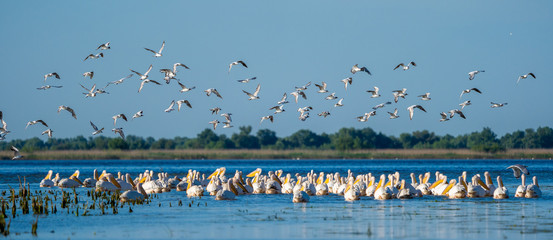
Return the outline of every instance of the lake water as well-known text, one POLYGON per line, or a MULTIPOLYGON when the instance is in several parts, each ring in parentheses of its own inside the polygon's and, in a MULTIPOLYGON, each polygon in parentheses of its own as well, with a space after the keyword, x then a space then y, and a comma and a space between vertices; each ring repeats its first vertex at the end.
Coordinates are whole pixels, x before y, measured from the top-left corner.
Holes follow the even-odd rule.
MULTIPOLYGON (((259 167, 264 171, 283 169, 285 173, 300 173, 304 175, 312 169, 316 172, 339 172, 344 176, 351 169, 355 174, 371 172, 376 175, 398 172, 408 180, 409 173, 442 172, 451 179, 460 175, 462 171, 468 171, 468 176, 489 171, 493 179, 500 175, 509 191, 510 199, 496 201, 492 198, 454 200, 431 196, 407 200, 378 201, 368 197, 362 197, 360 201, 346 202, 341 195, 313 196, 309 203, 293 204, 290 195, 241 195, 234 201, 215 201, 213 196, 205 196, 200 199, 187 199, 185 192, 173 191, 156 195, 150 204, 132 206, 133 212, 129 212, 128 206, 121 208, 118 214, 101 215, 98 210, 91 210, 88 216, 80 216, 60 210, 58 204, 58 213, 38 216, 37 238, 31 235, 31 224, 36 217, 19 213, 11 223, 9 239, 80 239, 84 238, 127 239, 166 238, 184 239, 274 239, 278 238, 307 239, 465 239, 553 239, 553 162, 549 160, 341 160, 120 160, 65 161, 3 161, 0 167, 0 190, 18 187, 18 176, 25 176, 33 192, 40 189, 38 184, 50 169, 65 178, 79 168, 82 179, 91 176, 94 169, 101 171, 130 173, 133 177, 147 169, 167 172, 171 175, 185 176, 189 169, 199 170, 207 175, 219 167, 225 166, 230 177, 236 169, 248 173, 259 167), (540 199, 526 199, 514 198, 514 192, 520 183, 506 167, 516 163, 527 165, 532 175, 537 175, 543 195, 540 199), (178 206, 180 200, 184 205, 178 206)), ((77 189, 81 202, 87 201, 86 188, 77 189)))

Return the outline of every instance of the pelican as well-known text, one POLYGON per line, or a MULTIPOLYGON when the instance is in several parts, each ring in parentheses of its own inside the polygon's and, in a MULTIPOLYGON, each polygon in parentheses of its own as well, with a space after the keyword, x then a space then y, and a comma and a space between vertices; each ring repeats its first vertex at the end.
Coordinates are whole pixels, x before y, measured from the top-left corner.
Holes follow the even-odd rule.
POLYGON ((33 121, 29 121, 27 124, 25 129, 27 129, 28 126, 38 124, 36 123, 40 123, 46 127, 48 127, 48 125, 42 120, 35 120, 33 121))
POLYGON ((451 187, 447 193, 448 198, 451 199, 461 199, 466 197, 466 184, 462 176, 460 176, 458 182, 451 187))
POLYGON ((140 202, 147 198, 148 198, 148 194, 147 194, 142 186, 142 182, 139 182, 136 186, 137 191, 132 190, 128 190, 124 192, 120 195, 120 201, 123 202, 132 202, 130 203, 140 202))
POLYGON ((481 72, 486 72, 483 70, 474 70, 476 71, 472 71, 468 73, 469 77, 469 80, 473 80, 475 77, 475 75, 481 72))
POLYGON ((68 178, 61 179, 58 184, 58 187, 63 188, 73 188, 82 186, 83 184, 79 179, 80 171, 78 170, 76 170, 74 174, 73 174, 68 178))
POLYGON ((268 175, 269 178, 266 183, 265 188, 265 193, 268 194, 280 194, 282 190, 282 184, 276 175, 271 171, 268 175))
POLYGON ((237 194, 238 196, 238 192, 233 183, 233 179, 229 179, 227 183, 223 185, 223 188, 216 193, 215 201, 216 200, 235 200, 236 196, 237 194))
POLYGON ((193 184, 193 180, 194 181, 191 176, 188 179, 188 183, 186 193, 187 193, 187 197, 191 198, 192 197, 198 197, 203 196, 203 191, 204 191, 201 185, 199 185, 193 184))
POLYGON ((289 94, 293 95, 295 98, 295 102, 298 103, 298 99, 300 95, 303 99, 307 99, 306 94, 302 91, 296 91, 289 94))
POLYGON ((125 137, 125 134, 124 136, 123 128, 115 128, 111 130, 116 134, 119 133, 119 134, 124 141, 125 137))
MULTIPOLYGON (((508 169, 512 169, 513 170, 513 174, 516 179, 517 177, 517 179, 521 177, 521 173, 523 173, 525 175, 530 175, 530 173, 527 168, 528 167, 523 165, 517 164, 513 165, 510 166, 506 168, 508 169)), ((524 186, 524 183, 523 184, 524 186)))
POLYGON ((184 104, 190 108, 192 108, 192 107, 189 101, 187 100, 179 100, 176 102, 178 106, 178 111, 180 111, 182 104, 184 104))
POLYGON ((335 96, 335 92, 333 92, 333 93, 326 97, 325 96, 325 100, 333 100, 339 98, 335 96))
POLYGON ((96 135, 103 132, 104 128, 98 129, 99 128, 90 121, 90 123, 92 127, 94 130, 95 131, 91 133, 94 135, 96 135))
POLYGON ((110 46, 110 42, 109 42, 102 44, 98 46, 96 50, 106 50, 111 48, 110 46))
POLYGON ((209 96, 213 93, 214 94, 218 97, 222 99, 223 99, 221 95, 219 93, 215 88, 210 88, 208 89, 203 91, 206 92, 206 95, 209 96))
POLYGON ((410 120, 412 120, 414 112, 414 108, 417 108, 425 112, 427 111, 420 105, 413 105, 409 107, 406 109, 410 112, 409 113, 410 120))
POLYGON ((344 199, 347 201, 355 201, 360 199, 360 192, 357 186, 357 185, 354 184, 354 180, 351 176, 349 181, 344 192, 344 199))
POLYGON ((64 86, 58 86, 47 85, 43 86, 41 86, 41 87, 36 89, 41 90, 45 90, 49 89, 53 87, 54 88, 61 88, 64 86))
POLYGON ((210 121, 209 124, 213 124, 213 128, 215 131, 217 126, 220 122, 217 120, 212 120, 214 121, 210 121))
POLYGON ((239 64, 246 68, 248 68, 245 62, 244 62, 240 60, 238 61, 236 61, 229 64, 229 68, 228 72, 229 74, 231 70, 234 65, 238 65, 239 64))
POLYGON ((414 197, 415 193, 413 191, 416 189, 410 184, 406 184, 404 179, 402 179, 400 185, 399 191, 397 195, 397 198, 400 199, 410 199, 414 197))
POLYGON ((196 88, 195 87, 195 86, 189 88, 184 85, 185 84, 180 83, 180 81, 177 81, 177 82, 181 88, 182 89, 178 91, 182 93, 190 91, 196 88))
POLYGON ((46 130, 41 133, 41 135, 48 134, 46 135, 50 138, 52 138, 52 136, 53 130, 49 129, 46 130))
POLYGON ((527 186, 525 184, 526 175, 524 174, 518 177, 522 178, 521 179, 521 185, 518 186, 515 193, 515 197, 525 197, 526 193, 527 186))
POLYGON ((54 72, 50 73, 44 75, 44 80, 46 83, 47 78, 52 77, 56 77, 54 78, 60 79, 60 77, 58 73, 54 72))
POLYGON ((467 89, 463 90, 461 94, 460 93, 460 98, 464 95, 462 94, 471 93, 469 92, 474 91, 481 94, 483 93, 478 89, 476 88, 470 88, 472 89, 467 89))
POLYGON ((159 51, 157 51, 157 52, 153 50, 148 48, 144 48, 144 49, 153 53, 154 53, 154 57, 160 57, 162 56, 162 52, 163 50, 165 45, 165 41, 163 41, 162 45, 159 51))
POLYGON ((368 92, 372 94, 371 97, 372 98, 376 98, 382 96, 379 93, 379 88, 375 86, 374 87, 373 86, 374 90, 369 90, 365 91, 368 92))
POLYGON ((271 121, 272 123, 274 118, 273 115, 267 115, 269 116, 265 116, 261 117, 260 124, 265 120, 267 120, 267 119, 271 121))
POLYGON ((134 75, 132 74, 131 74, 127 76, 118 80, 112 82, 108 82, 108 83, 105 88, 112 84, 117 85, 123 83, 123 81, 127 79, 132 77, 134 75))
POLYGON ((94 74, 94 72, 92 71, 88 72, 86 72, 82 74, 84 77, 84 78, 89 77, 91 80, 93 78, 94 74))
POLYGON ((399 115, 396 114, 398 114, 398 110, 396 107, 393 113, 391 112, 386 112, 390 115, 390 119, 394 119, 399 118, 399 115))
POLYGON ((337 103, 335 103, 334 107, 341 107, 344 105, 342 104, 343 98, 342 98, 340 99, 339 100, 337 103))
POLYGON ((500 176, 498 176, 497 179, 498 186, 493 193, 493 198, 496 199, 504 199, 509 198, 508 194, 509 196, 508 190, 503 184, 503 182, 500 176))
POLYGON ((255 77, 251 77, 253 78, 248 78, 240 80, 237 80, 238 82, 243 83, 247 83, 252 80, 254 80, 257 78, 255 77))
POLYGON ((529 73, 524 75, 519 76, 518 80, 517 81, 517 85, 521 79, 525 79, 529 77, 527 76, 532 76, 535 80, 536 78, 536 77, 533 73, 529 73))
POLYGON ((370 75, 371 75, 370 71, 365 67, 358 67, 358 64, 355 64, 351 69, 351 73, 354 74, 361 71, 364 72, 365 72, 370 75))
POLYGON ((409 69, 409 67, 410 65, 417 66, 415 62, 412 61, 410 62, 406 65, 403 63, 398 64, 393 70, 396 70, 397 68, 402 67, 404 71, 409 69))
POLYGON ((314 85, 320 89, 316 92, 321 93, 325 93, 329 91, 326 89, 327 85, 326 82, 323 81, 321 85, 317 84, 314 85))
POLYGON ((85 61, 90 58, 91 59, 97 59, 102 57, 102 58, 104 57, 103 53, 98 53, 100 54, 90 54, 82 61, 85 61))
POLYGON ((442 122, 450 120, 449 118, 448 120, 448 116, 445 112, 441 112, 440 115, 441 115, 441 119, 438 121, 442 122))
POLYGON ((454 115, 457 114, 461 117, 461 118, 466 119, 465 115, 458 109, 454 109, 449 111, 450 115, 449 114, 450 119, 453 118, 454 115))
POLYGON ((497 108, 502 107, 508 104, 509 103, 499 103, 491 102, 491 108, 497 108))
POLYGON ((428 101, 432 99, 429 97, 430 93, 426 93, 422 95, 417 96, 421 98, 421 100, 428 101))
POLYGON ((260 84, 258 84, 254 93, 252 94, 243 90, 242 90, 245 94, 249 96, 249 99, 247 100, 252 100, 259 99, 258 94, 260 90, 260 84))
POLYGON ((98 181, 96 183, 96 191, 107 191, 111 192, 120 191, 121 189, 121 185, 116 180, 113 176, 113 175, 104 171, 100 176, 98 181))
POLYGON ((382 108, 386 105, 388 105, 392 103, 390 102, 384 102, 386 103, 382 103, 377 105, 371 108, 374 110, 378 110, 376 109, 382 108))
POLYGON ((118 118, 122 118, 123 120, 127 121, 127 117, 123 114, 119 114, 112 117, 113 120, 114 118, 114 127, 116 124, 116 122, 118 118))
POLYGON ((467 197, 472 198, 478 198, 486 196, 486 191, 489 191, 489 189, 483 181, 482 183, 482 181, 478 175, 474 175, 472 179, 472 182, 468 184, 467 195, 467 197))
POLYGON ((297 190, 295 189, 294 189, 292 201, 294 203, 305 203, 309 202, 310 198, 308 194, 304 191, 304 184, 302 184, 301 188, 297 190))
POLYGON ((391 199, 392 197, 392 193, 390 188, 385 187, 386 179, 385 181, 386 178, 384 174, 382 174, 378 183, 376 187, 376 189, 374 193, 374 198, 377 200, 384 200, 391 199))
POLYGON ((349 78, 343 79, 340 81, 344 83, 344 87, 347 92, 348 83, 350 85, 351 85, 353 80, 350 76, 349 78))
POLYGON ((539 187, 538 183, 537 176, 533 176, 533 184, 528 185, 526 189, 525 197, 528 198, 537 198, 541 197, 542 193, 539 187))
POLYGON ((277 103, 278 105, 282 105, 290 102, 287 101, 287 95, 288 94, 284 93, 282 99, 278 102, 277 103))
POLYGON ((160 83, 154 80, 149 79, 146 79, 142 80, 142 81, 140 85, 140 89, 139 87, 138 92, 142 92, 141 91, 145 83, 150 83, 150 82, 158 85, 162 85, 160 83))
POLYGON ((69 112, 70 114, 71 112, 72 117, 76 119, 77 119, 77 117, 73 109, 67 106, 62 105, 58 107, 58 112, 57 110, 58 114, 61 110, 65 110, 69 112))
POLYGON ((464 109, 465 106, 471 105, 471 101, 469 100, 466 101, 458 105, 461 106, 461 110, 464 109))
POLYGON ((40 187, 54 187, 54 183, 51 179, 53 172, 54 171, 50 170, 49 171, 45 178, 41 180, 40 185, 40 187))
POLYGON ((151 70, 153 66, 151 65, 150 65, 147 71, 143 74, 142 74, 131 69, 129 70, 132 72, 139 76, 140 76, 140 80, 144 80, 148 79, 149 76, 148 75, 151 70))
POLYGON ((493 183, 490 173, 486 171, 484 174, 485 179, 486 183, 486 185, 488 188, 488 190, 486 192, 486 196, 493 196, 494 192, 495 192, 496 188, 493 184, 493 183))
POLYGON ((99 179, 98 173, 96 168, 95 170, 94 168, 93 174, 93 178, 86 178, 83 182, 83 186, 89 188, 95 187, 97 182, 99 179))

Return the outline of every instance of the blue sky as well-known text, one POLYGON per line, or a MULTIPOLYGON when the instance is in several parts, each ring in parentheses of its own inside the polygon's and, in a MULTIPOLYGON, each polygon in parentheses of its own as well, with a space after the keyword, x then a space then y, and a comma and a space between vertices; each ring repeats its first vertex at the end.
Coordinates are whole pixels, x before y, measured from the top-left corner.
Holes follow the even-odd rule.
POLYGON ((489 127, 499 135, 521 129, 552 126, 553 112, 550 107, 553 84, 550 65, 553 61, 553 30, 553 1, 460 1, 456 2, 430 1, 419 2, 407 1, 170 1, 114 1, 86 2, 80 1, 42 2, 9 1, 5 3, 0 19, 3 50, 0 67, 3 77, 0 109, 11 133, 7 139, 32 138, 47 128, 37 125, 24 129, 28 121, 42 119, 50 125, 55 137, 91 136, 90 121, 107 130, 103 135, 114 136, 112 116, 123 113, 129 116, 142 109, 145 117, 127 122, 117 121, 127 135, 162 137, 193 136, 209 126, 208 122, 222 117, 210 114, 209 108, 217 106, 232 114, 234 129, 217 128, 216 133, 230 135, 238 130, 238 126, 251 125, 254 132, 264 127, 276 131, 281 138, 301 129, 309 129, 318 133, 332 133, 343 127, 370 128, 391 135, 425 129, 441 134, 463 134, 489 127), (327 82, 329 91, 343 99, 344 108, 333 108, 335 101, 323 100, 328 94, 317 93, 314 84, 306 90, 308 99, 284 105, 285 112, 275 116, 275 122, 258 123, 261 117, 273 113, 269 108, 276 105, 281 96, 308 82, 317 83, 327 82), (154 66, 149 78, 163 82, 162 86, 148 84, 137 94, 140 82, 136 76, 119 85, 107 87, 109 94, 85 99, 79 84, 89 87, 96 83, 99 87, 130 74, 129 68, 144 73, 150 64, 154 66), (180 69, 177 76, 186 86, 196 86, 195 90, 181 94, 175 81, 166 86, 158 69, 171 67, 176 61, 189 65, 190 70, 180 69), (408 97, 377 111, 377 115, 362 123, 354 119, 380 103, 393 100, 392 90, 407 88, 408 97), (464 109, 467 120, 456 118, 440 124, 440 112, 456 108, 464 100, 471 100, 473 104, 464 109), (194 108, 168 113, 163 112, 172 100, 188 99, 194 108), (109 41, 112 47, 102 59, 82 61, 89 53, 98 53, 96 46, 109 41), (59 72, 62 80, 48 79, 47 84, 64 86, 60 89, 35 90, 44 84, 43 75, 50 72, 59 72), (311 105, 314 109, 308 121, 300 122, 297 108, 311 105), (414 104, 422 104, 428 113, 417 111, 413 120, 409 120, 406 108, 414 104), (258 83, 262 85, 259 100, 249 101, 242 90, 253 92, 258 83), (79 120, 72 119, 67 112, 56 113, 59 105, 66 105, 75 109, 79 120), (415 61, 419 65, 406 71, 393 69, 399 62, 415 61), (162 57, 156 58, 142 48, 158 49, 164 40, 166 44, 162 57), (349 70, 355 64, 367 67, 374 75, 359 73, 352 75, 349 70), (202 90, 216 87, 225 99, 206 97, 202 90), (245 61, 249 68, 235 67, 228 75, 228 64, 237 60, 245 61), (483 91, 482 95, 471 93, 459 99, 461 90, 476 87, 483 91), (367 91, 375 85, 381 89, 381 97, 372 99, 367 91), (518 75, 534 72, 538 79, 525 79, 516 85, 518 75), (340 80, 353 76, 353 83, 346 92, 340 80), (496 109, 490 108, 490 101, 510 103, 505 107, 496 109), (386 112, 398 108, 400 118, 391 120, 386 112), (432 101, 421 101, 416 96, 430 91, 432 101), (467 73, 474 70, 486 70, 471 81, 467 73), (257 80, 244 84, 235 80, 256 76, 257 80), (92 80, 83 78, 81 74, 88 71, 96 72, 92 80), (325 119, 315 114, 329 110, 332 114, 325 119))

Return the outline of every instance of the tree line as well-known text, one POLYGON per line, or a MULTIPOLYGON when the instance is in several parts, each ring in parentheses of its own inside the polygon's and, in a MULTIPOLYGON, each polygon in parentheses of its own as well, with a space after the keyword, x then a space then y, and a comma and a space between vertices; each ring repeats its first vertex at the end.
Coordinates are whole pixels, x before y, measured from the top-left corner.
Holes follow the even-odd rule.
POLYGON ((151 137, 146 138, 130 135, 124 140, 118 137, 109 138, 104 136, 88 137, 79 136, 72 138, 54 138, 44 141, 37 137, 25 140, 0 141, 0 149, 8 149, 13 145, 24 151, 51 150, 106 150, 110 149, 133 150, 164 149, 273 149, 277 150, 292 149, 317 149, 345 151, 349 150, 372 149, 469 149, 477 151, 492 152, 503 151, 507 149, 553 148, 553 129, 549 127, 540 127, 536 130, 532 129, 520 130, 499 137, 489 128, 484 128, 478 132, 455 136, 449 135, 440 136, 426 130, 402 134, 398 137, 385 135, 370 128, 357 129, 353 128, 343 128, 332 134, 318 134, 307 129, 300 130, 286 137, 279 138, 274 131, 267 129, 261 129, 252 135, 252 126, 241 126, 238 133, 234 133, 229 137, 224 134, 219 135, 209 128, 202 131, 194 138, 180 137, 155 139, 151 137))

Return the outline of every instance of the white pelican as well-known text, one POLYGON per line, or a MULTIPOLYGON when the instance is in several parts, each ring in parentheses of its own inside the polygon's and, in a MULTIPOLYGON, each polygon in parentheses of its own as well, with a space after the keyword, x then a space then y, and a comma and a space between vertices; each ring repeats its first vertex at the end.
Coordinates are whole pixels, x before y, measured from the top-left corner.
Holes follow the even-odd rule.
POLYGON ((486 195, 486 191, 490 191, 489 190, 485 183, 483 182, 482 181, 478 175, 474 175, 472 179, 472 182, 468 184, 467 195, 467 197, 472 198, 476 198, 485 197, 486 195))
POLYGON ((96 183, 96 191, 107 191, 111 192, 120 191, 121 189, 121 185, 116 180, 113 176, 113 175, 104 171, 100 176, 98 181, 96 183))
POLYGON ((302 187, 299 189, 298 190, 294 189, 292 201, 294 203, 304 203, 309 202, 310 198, 308 194, 304 191, 304 187, 302 183, 302 187))
POLYGON ((537 198, 541 197, 542 193, 539 187, 538 183, 537 176, 533 176, 533 184, 528 185, 526 189, 526 192, 525 197, 528 198, 537 198))
POLYGON ((366 196, 371 197, 373 197, 376 190, 377 185, 375 185, 375 177, 371 175, 368 186, 366 190, 366 196))
POLYGON ((449 196, 449 192, 452 188, 454 186, 458 183, 457 182, 455 179, 451 179, 449 183, 443 190, 439 195, 446 196, 450 197, 449 196))
POLYGON ((409 199, 413 198, 415 193, 411 191, 414 190, 415 190, 412 186, 411 184, 406 184, 404 179, 402 179, 401 182, 400 188, 398 193, 397 196, 398 199, 409 199))
POLYGON ((524 174, 523 173, 521 177, 519 174, 519 176, 521 179, 521 185, 518 186, 515 193, 515 197, 525 197, 526 193, 527 186, 525 184, 526 175, 524 174))
POLYGON ((99 179, 98 173, 96 168, 95 170, 94 168, 93 173, 93 178, 86 178, 83 182, 83 186, 89 188, 95 187, 97 182, 99 179))
POLYGON ((504 199, 509 198, 508 194, 509 196, 508 190, 503 184, 503 182, 500 176, 498 176, 497 179, 498 186, 493 193, 493 198, 496 199, 504 199))
POLYGON ((486 72, 483 70, 474 70, 476 71, 472 71, 468 73, 469 77, 469 80, 473 80, 475 77, 475 75, 481 72, 486 72))
POLYGON ((323 181, 324 177, 324 173, 321 172, 318 179, 317 180, 317 185, 315 186, 316 190, 316 194, 317 196, 328 195, 329 189, 327 184, 323 181))
POLYGON ((58 187, 63 188, 74 188, 79 187, 83 185, 82 181, 78 179, 80 172, 79 170, 76 170, 74 174, 73 174, 68 178, 61 179, 58 184, 58 187))
POLYGON ((41 180, 40 185, 40 187, 54 187, 54 183, 51 179, 53 172, 54 171, 50 170, 49 171, 45 178, 41 180))
POLYGON ((56 176, 51 180, 54 182, 54 186, 58 186, 59 183, 61 179, 58 172, 57 174, 56 172, 56 176))
POLYGON ((187 197, 191 198, 192 197, 196 197, 203 196, 203 191, 204 191, 201 185, 192 185, 193 181, 192 177, 191 176, 188 180, 188 184, 186 192, 187 193, 187 197))
POLYGON ((495 192, 496 188, 493 184, 493 183, 490 173, 486 171, 484 174, 485 179, 486 181, 486 185, 488 188, 487 193, 486 191, 486 196, 493 196, 494 192, 495 192))
POLYGON ((271 172, 270 171, 268 176, 269 178, 267 182, 266 181, 265 190, 266 188, 265 193, 268 194, 280 194, 281 192, 281 184, 279 178, 271 172))
POLYGON ((354 74, 361 71, 364 72, 365 72, 370 75, 371 75, 370 71, 365 67, 358 67, 358 64, 355 64, 351 69, 351 73, 354 74))
POLYGON ((233 181, 232 179, 229 179, 227 183, 223 185, 223 188, 216 193, 215 201, 216 200, 234 200, 238 194, 237 190, 234 186, 233 181))
POLYGON ((451 199, 458 199, 465 198, 466 196, 466 184, 462 176, 460 176, 457 184, 453 185, 449 190, 447 193, 448 198, 451 199))
POLYGON ((346 188, 344 192, 344 199, 347 201, 355 201, 360 199, 360 192, 358 188, 354 183, 354 181, 355 181, 353 177, 350 177, 346 188))
POLYGON ((398 64, 393 70, 395 70, 401 66, 402 67, 404 71, 409 69, 409 67, 410 65, 417 66, 415 62, 412 61, 410 62, 406 65, 403 63, 398 64))
POLYGON ((374 193, 374 198, 377 200, 384 200, 391 199, 392 197, 392 193, 390 188, 387 188, 385 187, 386 183, 386 178, 384 174, 382 174, 378 183, 376 187, 376 189, 374 193))
POLYGON ((412 105, 406 109, 410 112, 409 113, 410 120, 412 120, 414 112, 414 108, 417 108, 423 111, 423 112, 427 112, 426 111, 421 105, 412 105))
POLYGON ((157 52, 153 50, 148 48, 144 48, 144 49, 153 53, 154 53, 154 57, 160 57, 162 56, 162 52, 163 50, 165 45, 165 41, 163 41, 162 45, 159 51, 157 51, 157 52))
POLYGON ((239 64, 246 68, 248 68, 245 62, 240 60, 238 61, 236 61, 229 64, 229 68, 228 72, 229 74, 231 70, 234 65, 238 65, 239 64))
POLYGON ((416 188, 418 190, 424 195, 430 195, 432 194, 429 188, 431 186, 428 182, 428 181, 430 177, 430 173, 429 172, 425 173, 424 178, 422 174, 420 175, 419 176, 420 182, 416 188))
POLYGON ((148 195, 143 188, 141 182, 139 182, 136 187, 137 189, 136 191, 132 190, 130 190, 123 192, 120 196, 120 201, 123 202, 140 202, 149 197, 148 196, 148 195))
POLYGON ((533 73, 529 73, 524 75, 519 76, 518 80, 517 81, 517 85, 521 79, 525 79, 529 76, 532 76, 535 80, 536 78, 536 77, 533 73))

